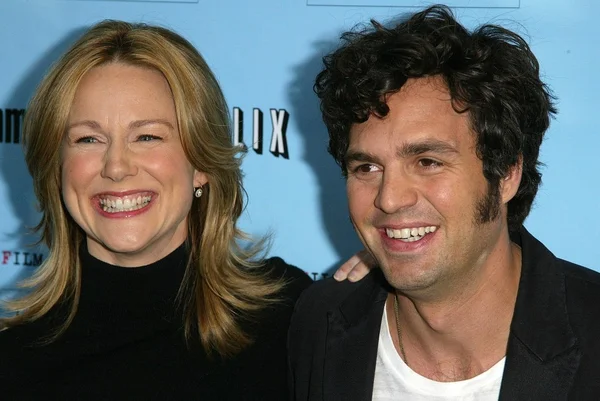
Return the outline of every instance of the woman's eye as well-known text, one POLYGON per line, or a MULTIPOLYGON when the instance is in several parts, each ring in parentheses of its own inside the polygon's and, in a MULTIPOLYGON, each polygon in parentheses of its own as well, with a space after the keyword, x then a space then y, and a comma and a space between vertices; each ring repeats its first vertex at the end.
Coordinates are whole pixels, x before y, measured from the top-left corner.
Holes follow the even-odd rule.
POLYGON ((142 135, 138 137, 138 141, 147 141, 160 140, 161 138, 157 136, 147 134, 149 135, 142 135))
POLYGON ((74 142, 76 143, 94 143, 98 142, 96 138, 87 136, 88 137, 83 137, 79 138, 74 142))

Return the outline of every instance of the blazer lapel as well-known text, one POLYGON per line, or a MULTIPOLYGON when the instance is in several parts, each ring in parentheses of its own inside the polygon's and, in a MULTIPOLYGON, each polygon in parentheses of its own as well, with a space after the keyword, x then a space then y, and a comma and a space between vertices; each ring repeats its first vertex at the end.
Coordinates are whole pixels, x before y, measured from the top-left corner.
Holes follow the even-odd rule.
POLYGON ((564 274, 557 265, 557 261, 553 254, 523 228, 520 234, 522 253, 522 272, 507 350, 507 356, 500 394, 499 401, 528 400, 567 400, 581 357, 576 338, 569 323, 567 307, 564 274))
POLYGON ((367 280, 343 302, 339 308, 328 314, 328 327, 324 366, 324 400, 356 401, 371 400, 375 370, 378 340, 383 310, 388 292, 381 271, 371 271, 373 280, 367 280))
POLYGON ((511 337, 509 341, 505 369, 501 387, 499 401, 538 400, 550 401, 567 400, 580 359, 579 350, 575 347, 568 349, 565 353, 543 361, 516 337, 511 337))

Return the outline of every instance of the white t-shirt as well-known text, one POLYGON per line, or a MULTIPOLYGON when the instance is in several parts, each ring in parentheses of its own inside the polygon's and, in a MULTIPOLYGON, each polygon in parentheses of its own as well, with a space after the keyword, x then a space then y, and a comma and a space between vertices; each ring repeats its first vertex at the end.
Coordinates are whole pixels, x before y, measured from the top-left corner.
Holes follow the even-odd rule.
POLYGON ((399 400, 422 401, 494 401, 498 400, 505 359, 503 358, 488 370, 479 375, 467 380, 452 382, 438 382, 422 376, 412 370, 399 355, 395 348, 390 334, 387 316, 387 308, 384 308, 379 339, 372 401, 395 401, 399 400))

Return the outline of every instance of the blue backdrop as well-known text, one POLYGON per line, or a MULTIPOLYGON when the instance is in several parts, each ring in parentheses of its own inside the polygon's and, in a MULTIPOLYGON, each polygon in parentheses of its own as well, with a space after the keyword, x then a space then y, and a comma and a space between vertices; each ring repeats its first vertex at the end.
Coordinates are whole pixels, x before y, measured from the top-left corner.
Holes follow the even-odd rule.
MULTIPOLYGON (((0 4, 0 239, 0 298, 12 294, 15 281, 30 274, 48 253, 41 247, 27 247, 36 238, 27 234, 27 228, 38 222, 31 182, 24 163, 18 136, 19 110, 24 109, 37 84, 52 62, 91 24, 106 18, 148 22, 163 25, 179 32, 197 46, 219 78, 234 116, 244 117, 234 135, 237 140, 251 146, 256 122, 262 117, 262 146, 251 150, 244 162, 249 203, 241 223, 243 228, 253 234, 273 233, 274 243, 271 252, 315 275, 328 271, 361 247, 347 218, 344 184, 338 169, 326 151, 327 136, 320 119, 317 101, 312 92, 313 79, 320 68, 322 55, 336 46, 341 31, 372 18, 386 20, 429 3, 416 0, 200 0, 159 1, 39 0, 3 0, 0 4)), ((559 116, 553 123, 542 148, 541 159, 545 163, 543 185, 526 226, 558 256, 600 270, 598 197, 596 152, 600 145, 595 118, 598 106, 600 59, 596 17, 600 12, 600 2, 591 0, 447 0, 464 23, 471 26, 486 22, 494 22, 515 30, 526 37, 540 61, 544 77, 559 98, 559 116)))

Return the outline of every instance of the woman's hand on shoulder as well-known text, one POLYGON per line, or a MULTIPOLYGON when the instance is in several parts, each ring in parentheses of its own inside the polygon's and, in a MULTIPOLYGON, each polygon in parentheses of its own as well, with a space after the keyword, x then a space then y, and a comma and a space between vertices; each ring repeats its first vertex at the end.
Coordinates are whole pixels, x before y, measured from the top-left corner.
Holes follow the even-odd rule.
POLYGON ((372 269, 376 268, 376 260, 365 250, 361 250, 352 256, 352 257, 342 264, 334 274, 334 278, 338 281, 342 281, 346 279, 352 282, 358 281, 365 277, 372 269))

